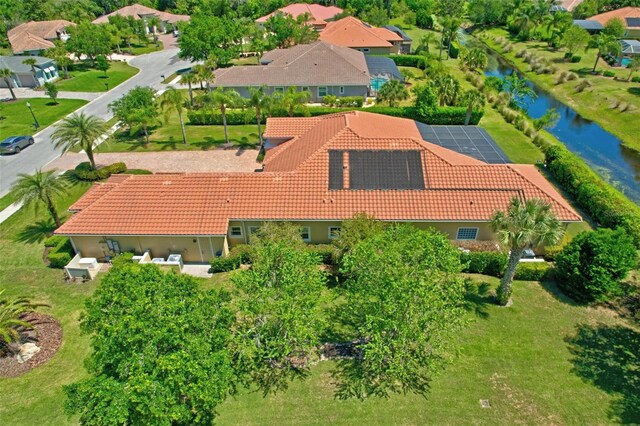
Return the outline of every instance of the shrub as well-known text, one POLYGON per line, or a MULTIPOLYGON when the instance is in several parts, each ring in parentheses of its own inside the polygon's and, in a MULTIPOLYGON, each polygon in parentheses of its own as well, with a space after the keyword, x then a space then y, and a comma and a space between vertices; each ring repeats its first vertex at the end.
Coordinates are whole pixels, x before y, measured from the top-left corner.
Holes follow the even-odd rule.
POLYGON ((382 55, 392 59, 397 66, 416 67, 424 70, 426 66, 425 57, 420 55, 382 55))
POLYGON ((248 245, 240 244, 231 249, 228 256, 223 256, 212 258, 210 262, 211 267, 209 271, 210 273, 225 272, 231 271, 239 268, 241 264, 249 262, 250 258, 249 253, 250 249, 248 245))
POLYGON ((362 107, 364 102, 364 98, 360 96, 350 96, 352 97, 347 97, 337 98, 336 101, 336 105, 339 107, 362 107))
POLYGON ((615 76, 615 72, 608 70, 607 70, 603 72, 603 75, 606 77, 613 77, 615 76))
POLYGON ((75 253, 73 247, 69 238, 60 236, 54 236, 47 239, 45 242, 45 247, 51 247, 47 255, 47 259, 49 262, 49 267, 60 269, 65 267, 71 260, 75 253), (46 245, 46 243, 51 243, 55 241, 55 246, 46 245))
POLYGON ((64 243, 64 242, 67 238, 63 236, 59 236, 55 235, 44 240, 44 246, 47 247, 55 247, 59 245, 64 243))
POLYGON ((484 251, 482 252, 477 252, 461 253, 461 262, 463 265, 463 272, 471 273, 475 273, 499 277, 501 276, 506 266, 508 260, 508 256, 505 252, 484 251))
POLYGON ((640 83, 640 76, 635 76, 630 80, 635 83, 640 83))
POLYGON ((565 52, 563 56, 564 58, 564 59, 568 60, 572 58, 573 56, 572 52, 565 52))
POLYGON ((62 269, 71 261, 72 257, 70 254, 62 252, 64 253, 59 253, 49 254, 47 258, 49 262, 49 267, 57 269, 62 269))
POLYGON ((563 146, 555 145, 545 151, 545 162, 550 173, 564 190, 571 195, 582 209, 602 226, 611 228, 622 227, 634 240, 636 247, 640 247, 640 207, 631 201, 621 193, 608 184, 578 157, 563 146))
POLYGON ((561 246, 548 246, 544 248, 544 256, 545 260, 550 261, 555 261, 559 253, 562 251, 563 247, 561 246))
POLYGON ((327 95, 322 98, 322 104, 328 106, 335 106, 337 102, 337 97, 334 95, 327 95))
POLYGON ((117 174, 125 172, 127 168, 125 163, 121 162, 114 163, 108 166, 103 167, 96 170, 92 170, 89 162, 85 162, 78 164, 75 169, 75 174, 78 179, 86 181, 95 181, 105 179, 113 174, 117 174))
POLYGON ((518 280, 529 281, 542 281, 548 278, 550 270, 549 264, 545 262, 523 262, 518 264, 514 278, 514 279, 518 280))
POLYGON ((321 260, 323 264, 332 265, 334 262, 336 251, 336 246, 329 244, 309 244, 307 247, 308 251, 312 253, 317 255, 321 260))
POLYGON ((581 92, 582 92, 587 88, 592 86, 590 82, 587 80, 581 80, 576 86, 576 91, 580 93, 581 92))
POLYGON ((637 263, 637 252, 632 239, 622 228, 614 229, 601 228, 596 231, 582 233, 576 236, 562 251, 558 256, 556 262, 556 278, 561 289, 575 299, 586 302, 604 302, 622 294, 620 282, 637 263))
POLYGON ((571 57, 571 62, 574 63, 579 63, 581 61, 582 57, 578 55, 575 55, 571 57))
POLYGON ((426 29, 431 29, 434 25, 434 21, 433 16, 429 13, 428 8, 419 8, 416 12, 416 24, 419 28, 426 29))
POLYGON ((567 81, 573 81, 577 79, 578 77, 577 73, 569 72, 566 77, 567 81))
POLYGON ((128 169, 124 172, 127 174, 138 175, 149 175, 154 173, 150 171, 143 169, 128 169))

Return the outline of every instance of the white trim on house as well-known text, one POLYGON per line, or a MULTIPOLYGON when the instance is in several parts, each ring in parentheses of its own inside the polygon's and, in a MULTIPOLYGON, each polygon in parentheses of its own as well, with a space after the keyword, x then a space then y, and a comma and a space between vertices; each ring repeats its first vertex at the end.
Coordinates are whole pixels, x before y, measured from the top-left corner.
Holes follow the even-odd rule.
POLYGON ((338 238, 340 232, 342 227, 340 226, 329 226, 328 229, 328 238, 333 240, 334 239, 338 238))
POLYGON ((311 242, 311 228, 309 227, 300 227, 300 233, 302 238, 304 242, 311 242), (306 233, 306 238, 305 236, 306 233))

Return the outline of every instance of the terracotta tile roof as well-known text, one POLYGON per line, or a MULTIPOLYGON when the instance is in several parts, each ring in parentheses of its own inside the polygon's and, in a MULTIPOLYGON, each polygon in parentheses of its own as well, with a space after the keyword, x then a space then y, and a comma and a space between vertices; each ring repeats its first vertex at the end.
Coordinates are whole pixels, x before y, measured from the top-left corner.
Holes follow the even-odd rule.
POLYGON ((297 135, 268 152, 263 173, 202 173, 121 176, 98 185, 71 207, 80 211, 55 232, 64 235, 226 235, 229 220, 344 220, 364 210, 382 220, 431 221, 488 221, 496 209, 505 209, 512 198, 540 198, 551 203, 554 213, 563 221, 581 221, 580 217, 532 165, 487 164, 424 141, 418 135, 414 121, 363 112, 351 112, 313 119, 268 119, 267 134, 282 135, 285 128, 291 128, 297 135), (328 154, 330 150, 366 150, 411 150, 420 152, 425 190, 329 190, 328 154), (284 126, 282 120, 291 120, 291 124, 284 126), (303 124, 298 126, 293 123, 300 120, 303 124))
POLYGON ((153 15, 158 17, 161 21, 165 21, 171 23, 175 23, 181 21, 189 21, 190 17, 187 15, 179 15, 157 10, 143 5, 137 4, 123 7, 106 15, 101 16, 92 21, 95 24, 108 23, 108 17, 115 15, 120 15, 125 17, 130 16, 137 20, 142 18, 145 15, 153 15))
POLYGON ((49 21, 31 21, 17 26, 7 32, 7 36, 11 45, 14 54, 18 54, 26 51, 46 49, 54 47, 52 40, 58 39, 58 32, 70 26, 75 26, 76 24, 72 22, 64 20, 51 20, 49 21))
POLYGON ((300 45, 285 49, 277 49, 267 53, 261 58, 261 62, 269 65, 249 66, 236 66, 215 70, 216 75, 213 87, 241 87, 261 85, 274 86, 350 85, 363 86, 369 86, 370 78, 364 54, 342 46, 336 46, 322 41, 318 41, 313 43, 300 45))
POLYGON ((277 13, 281 13, 290 15, 296 18, 301 15, 308 13, 313 19, 315 24, 324 23, 324 21, 333 19, 336 15, 341 14, 343 10, 334 6, 326 6, 315 4, 295 3, 276 10, 269 14, 256 19, 256 22, 261 23, 265 22, 272 16, 277 13))
POLYGON ((393 42, 403 41, 401 37, 393 32, 385 28, 379 28, 373 27, 353 17, 347 17, 337 21, 328 23, 326 27, 320 34, 320 39, 336 45, 349 47, 353 48, 358 47, 391 47, 393 42))
POLYGON ((617 18, 621 19, 627 28, 640 28, 640 25, 635 26, 629 26, 626 20, 628 18, 636 18, 640 19, 640 7, 625 7, 600 14, 593 16, 587 19, 597 21, 604 25, 612 19, 617 18))

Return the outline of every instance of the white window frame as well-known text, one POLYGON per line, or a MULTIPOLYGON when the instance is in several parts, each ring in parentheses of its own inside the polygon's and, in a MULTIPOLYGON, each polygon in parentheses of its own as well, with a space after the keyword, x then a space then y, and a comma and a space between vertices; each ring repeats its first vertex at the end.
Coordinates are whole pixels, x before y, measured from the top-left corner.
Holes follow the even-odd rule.
POLYGON ((339 233, 341 230, 341 226, 329 226, 328 229, 328 238, 331 240, 338 238, 339 234, 339 233), (337 233, 336 231, 337 229, 337 233))
POLYGON ((321 98, 325 96, 329 95, 328 88, 327 86, 318 86, 317 89, 317 94, 319 98, 321 98), (320 92, 321 89, 324 89, 325 93, 324 95, 321 95, 320 92))
POLYGON ((311 228, 307 226, 304 226, 300 227, 300 234, 304 242, 309 242, 311 241, 311 228), (307 238, 305 238, 303 234, 307 233, 307 238))
POLYGON ((456 240, 467 240, 471 241, 473 240, 477 240, 479 229, 478 227, 459 227, 457 230, 456 236, 456 240), (469 231, 474 229, 475 233, 475 234, 474 238, 460 238, 460 234, 461 230, 463 232, 469 231))
POLYGON ((243 237, 243 233, 242 226, 233 226, 229 227, 229 237, 232 238, 241 238, 243 237), (234 229, 238 229, 239 231, 239 235, 235 235, 234 233, 234 229))
POLYGON ((309 92, 309 87, 307 86, 302 86, 301 89, 302 92, 309 92))
POLYGON ((344 86, 340 86, 339 89, 339 94, 342 95, 345 93, 345 88, 344 86))

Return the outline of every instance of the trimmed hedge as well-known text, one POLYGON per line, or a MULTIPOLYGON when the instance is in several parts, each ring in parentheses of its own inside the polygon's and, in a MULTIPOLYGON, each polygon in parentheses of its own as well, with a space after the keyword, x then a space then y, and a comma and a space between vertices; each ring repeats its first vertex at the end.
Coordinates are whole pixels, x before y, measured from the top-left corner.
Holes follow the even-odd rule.
POLYGON ((383 56, 392 59, 397 66, 414 67, 424 70, 426 66, 426 61, 424 56, 418 55, 378 55, 383 56))
POLYGON ((223 256, 212 258, 210 262, 211 267, 209 271, 210 273, 225 272, 231 271, 239 268, 241 264, 248 263, 250 259, 249 252, 249 245, 241 244, 231 249, 228 256, 223 256))
POLYGON ((477 252, 461 253, 461 262, 463 265, 463 271, 461 272, 482 274, 497 277, 501 277, 507 265, 508 255, 504 252, 490 252, 485 251, 481 252, 477 252))
POLYGON ((518 280, 529 281, 542 281, 548 279, 550 274, 551 268, 549 264, 545 262, 524 262, 518 264, 514 278, 514 279, 518 280))
POLYGON ((45 247, 51 247, 51 248, 47 255, 47 259, 49 262, 49 267, 59 269, 64 268, 71 260, 75 254, 73 247, 69 238, 60 236, 53 236, 45 240, 45 247), (46 244, 54 244, 53 246, 46 244))
POLYGON ((640 207, 631 201, 620 192, 608 184, 579 158, 563 146, 550 146, 545 153, 545 159, 547 167, 550 173, 565 191, 570 194, 580 207, 601 226, 611 228, 622 227, 632 237, 637 248, 640 248, 640 207))
POLYGON ((102 167, 97 170, 93 170, 89 162, 85 162, 78 164, 75 169, 75 173, 78 179, 86 181, 94 181, 101 180, 105 179, 109 177, 113 174, 117 174, 125 172, 127 168, 125 163, 121 162, 114 163, 108 166, 102 167))

